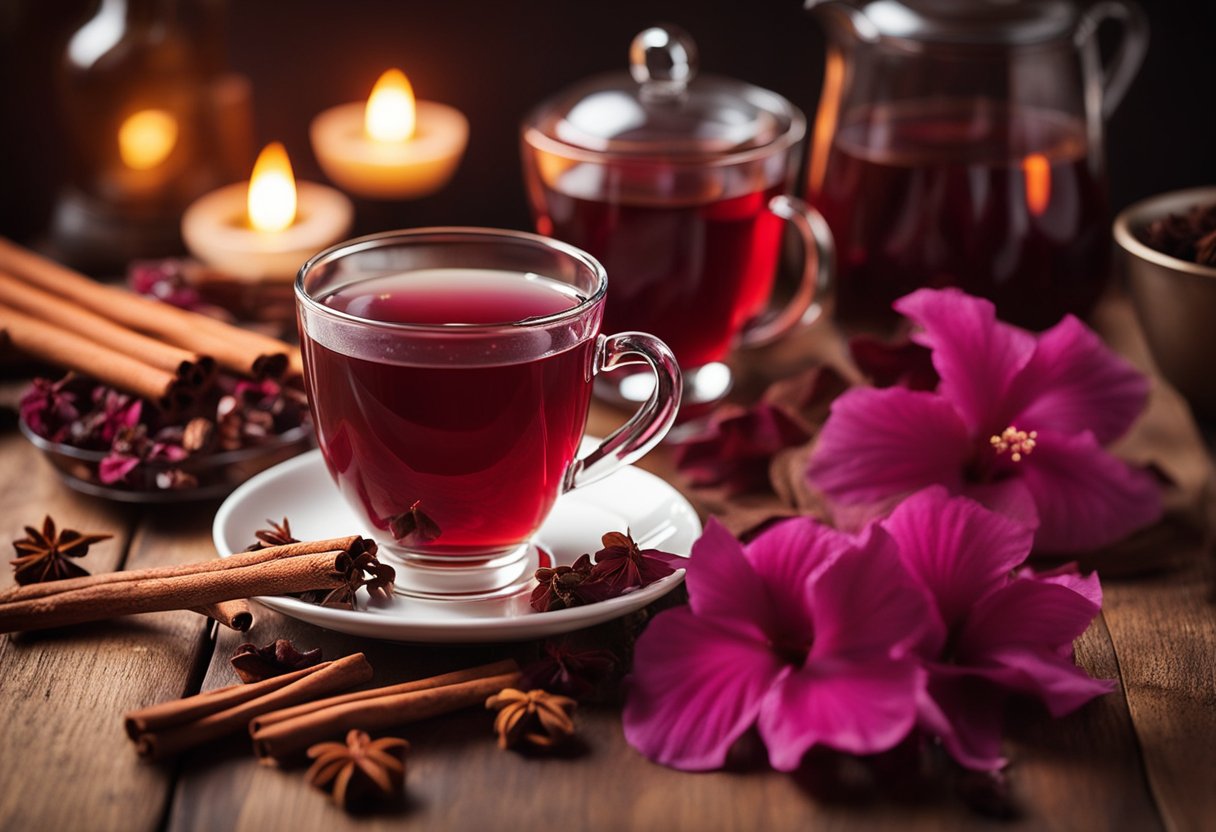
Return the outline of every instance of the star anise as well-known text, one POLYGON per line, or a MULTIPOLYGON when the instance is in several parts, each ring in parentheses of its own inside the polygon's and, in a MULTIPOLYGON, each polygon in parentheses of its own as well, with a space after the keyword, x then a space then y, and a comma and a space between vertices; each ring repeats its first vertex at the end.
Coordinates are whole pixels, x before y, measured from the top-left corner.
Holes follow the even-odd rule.
POLYGON ((300 542, 293 536, 288 519, 285 516, 279 524, 269 519, 265 520, 269 528, 255 531, 255 542, 248 547, 245 551, 255 551, 266 548, 300 542))
POLYGON ((603 548, 595 554, 595 565, 590 572, 592 581, 603 583, 609 591, 609 597, 619 595, 629 590, 644 587, 674 572, 678 556, 653 549, 641 550, 629 533, 610 532, 602 536, 603 548))
POLYGON ((592 603, 607 597, 604 585, 591 580, 593 566, 590 555, 584 554, 570 566, 542 567, 536 570, 535 577, 538 582, 532 593, 530 601, 532 608, 542 612, 557 610, 592 603))
POLYGON ((403 545, 416 545, 430 542, 438 538, 442 533, 438 524, 421 509, 421 500, 413 502, 407 510, 389 518, 390 530, 396 540, 403 545))
POLYGON ((493 728, 497 734, 499 747, 505 749, 524 743, 543 748, 556 746, 572 737, 575 729, 569 714, 576 706, 575 701, 567 697, 551 694, 541 689, 535 689, 525 692, 512 688, 507 688, 486 700, 486 708, 499 711, 493 728))
POLYGON ((243 682, 250 683, 281 675, 315 665, 321 661, 321 648, 300 652, 290 640, 280 639, 260 648, 250 642, 239 645, 229 661, 243 682))
POLYGON ((350 730, 344 743, 334 742, 319 743, 310 747, 306 753, 314 762, 305 774, 306 782, 317 788, 330 793, 334 803, 345 809, 375 801, 392 798, 403 791, 405 776, 405 758, 410 746, 406 740, 392 737, 384 737, 373 741, 365 731, 350 730))
POLYGON ((618 664, 618 658, 611 650, 582 645, 567 637, 561 639, 545 641, 542 646, 542 655, 522 669, 520 686, 527 689, 540 688, 580 699, 594 692, 612 673, 618 664))
POLYGON ((343 571, 343 583, 336 588, 302 593, 299 597, 303 600, 325 606, 355 609, 357 593, 360 588, 366 587, 372 602, 385 603, 392 597, 396 571, 390 566, 380 562, 376 556, 377 547, 368 540, 366 548, 355 548, 343 559, 339 559, 339 566, 343 571))
POLYGON ((87 576, 89 572, 69 559, 83 558, 93 544, 112 538, 112 534, 84 533, 69 529, 57 531, 55 521, 47 514, 41 530, 29 526, 25 527, 26 537, 12 542, 18 556, 11 563, 15 570, 15 580, 21 585, 87 576))

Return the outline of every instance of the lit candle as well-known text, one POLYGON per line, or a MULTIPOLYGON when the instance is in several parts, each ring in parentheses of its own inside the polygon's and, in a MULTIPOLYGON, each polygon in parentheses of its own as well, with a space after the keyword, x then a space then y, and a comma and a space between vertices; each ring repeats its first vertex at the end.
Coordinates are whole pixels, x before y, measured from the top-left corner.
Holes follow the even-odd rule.
POLYGON ((355 102, 325 110, 311 124, 312 147, 322 169, 332 181, 348 192, 374 199, 412 199, 429 195, 444 186, 454 173, 463 155, 468 140, 468 121, 461 112, 447 105, 428 101, 415 101, 413 91, 406 77, 400 70, 390 69, 379 78, 366 104, 355 102))
POLYGON ((174 164, 173 156, 179 142, 179 123, 171 112, 161 109, 144 109, 132 113, 123 120, 117 131, 117 163, 110 166, 99 175, 100 192, 109 198, 120 201, 141 201, 153 199, 170 185, 181 167, 180 159, 174 164))
POLYGON ((335 189, 314 183, 295 181, 287 154, 280 143, 271 143, 259 155, 249 182, 230 185, 207 194, 188 207, 182 219, 182 236, 189 250, 198 258, 218 270, 233 276, 249 279, 291 279, 302 264, 312 255, 346 236, 352 223, 353 207, 349 199, 335 189))

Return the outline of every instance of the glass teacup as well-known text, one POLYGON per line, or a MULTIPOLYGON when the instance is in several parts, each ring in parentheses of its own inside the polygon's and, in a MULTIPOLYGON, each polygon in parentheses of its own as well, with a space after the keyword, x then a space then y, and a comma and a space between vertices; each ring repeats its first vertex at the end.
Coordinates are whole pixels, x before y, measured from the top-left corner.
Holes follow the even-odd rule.
POLYGON ((314 257, 300 270, 296 292, 306 383, 320 447, 331 475, 346 500, 367 521, 386 554, 401 565, 399 587, 409 595, 470 598, 515 591, 529 579, 538 557, 530 541, 561 493, 603 477, 657 445, 675 420, 681 397, 681 374, 669 349, 655 337, 637 332, 599 335, 608 277, 598 261, 572 246, 522 232, 475 229, 419 229, 370 236, 340 244, 314 257), (627 423, 586 456, 577 459, 595 374, 637 360, 649 365, 655 377, 654 392, 627 423))

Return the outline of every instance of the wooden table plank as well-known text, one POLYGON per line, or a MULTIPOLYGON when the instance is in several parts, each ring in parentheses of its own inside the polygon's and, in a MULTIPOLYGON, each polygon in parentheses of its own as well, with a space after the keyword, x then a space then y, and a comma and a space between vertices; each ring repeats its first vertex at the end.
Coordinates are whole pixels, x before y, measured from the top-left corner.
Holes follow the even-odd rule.
POLYGON ((1187 571, 1108 585, 1105 596, 1106 619, 1111 632, 1151 787, 1168 829, 1178 832, 1212 829, 1216 821, 1216 616, 1212 601, 1214 571, 1209 552, 1204 552, 1187 571))
MULTIPOLYGON (((183 612, 149 615, 41 633, 0 636, 0 706, 5 750, 0 755, 0 830, 86 829, 95 830, 155 830, 164 812, 173 780, 169 771, 139 764, 122 729, 121 714, 134 706, 181 695, 199 659, 198 652, 206 621, 199 615, 183 612)), ((125 562, 134 569, 184 560, 184 551, 154 544, 144 532, 130 533, 136 513, 69 491, 35 449, 14 431, 6 431, 0 438, 0 528, 9 540, 19 536, 21 525, 38 522, 49 511, 62 526, 115 533, 116 540, 97 545, 84 562, 92 572, 110 571, 125 562)), ((11 584, 11 571, 4 568, 0 584, 11 584)))

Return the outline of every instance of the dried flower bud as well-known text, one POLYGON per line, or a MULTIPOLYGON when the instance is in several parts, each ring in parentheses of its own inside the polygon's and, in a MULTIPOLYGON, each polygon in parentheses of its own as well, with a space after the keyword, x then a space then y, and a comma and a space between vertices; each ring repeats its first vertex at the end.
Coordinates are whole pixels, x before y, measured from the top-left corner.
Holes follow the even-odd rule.
POLYGON ((211 420, 204 417, 196 417, 188 422, 182 431, 181 445, 189 453, 197 453, 209 449, 215 437, 215 425, 211 420))
POLYGON ((256 682, 315 665, 322 660, 321 648, 300 652, 291 641, 284 639, 279 639, 260 648, 250 642, 239 645, 229 661, 244 683, 256 682))

